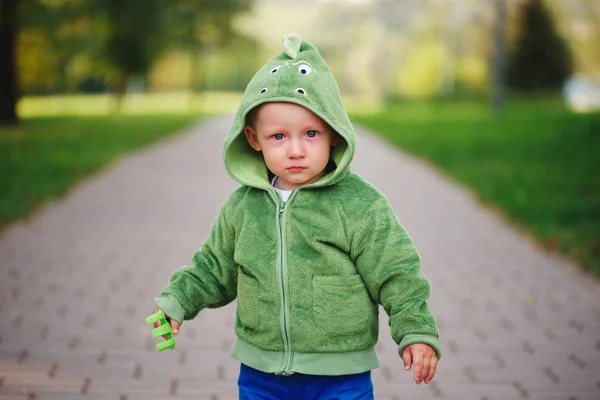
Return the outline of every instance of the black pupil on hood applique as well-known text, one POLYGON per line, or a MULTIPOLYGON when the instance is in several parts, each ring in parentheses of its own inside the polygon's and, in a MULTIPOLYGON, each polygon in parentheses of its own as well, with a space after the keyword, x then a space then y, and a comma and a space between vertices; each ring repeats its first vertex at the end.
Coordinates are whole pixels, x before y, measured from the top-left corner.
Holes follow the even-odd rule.
POLYGON ((262 94, 266 92, 267 92, 267 88, 262 88, 264 89, 261 89, 260 93, 262 94))
POLYGON ((281 65, 275 67, 269 72, 273 73, 277 72, 281 67, 281 65))
POLYGON ((298 69, 301 74, 303 75, 307 75, 311 73, 312 72, 312 68, 309 66, 305 64, 301 64, 298 69))
POLYGON ((297 88, 296 91, 301 94, 305 94, 304 95, 306 94, 304 89, 300 88, 297 88))

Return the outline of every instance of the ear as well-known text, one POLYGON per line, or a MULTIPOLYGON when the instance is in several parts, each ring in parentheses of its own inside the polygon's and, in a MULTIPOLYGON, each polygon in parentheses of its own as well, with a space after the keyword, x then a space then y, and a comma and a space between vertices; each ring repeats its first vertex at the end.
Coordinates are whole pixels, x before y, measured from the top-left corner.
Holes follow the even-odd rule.
POLYGON ((344 140, 338 133, 334 132, 333 131, 333 136, 331 142, 331 146, 336 146, 344 140))
POLYGON ((261 151, 261 149, 260 145, 258 141, 257 134, 253 127, 252 127, 248 125, 244 127, 244 133, 246 137, 248 142, 253 149, 257 151, 261 151))

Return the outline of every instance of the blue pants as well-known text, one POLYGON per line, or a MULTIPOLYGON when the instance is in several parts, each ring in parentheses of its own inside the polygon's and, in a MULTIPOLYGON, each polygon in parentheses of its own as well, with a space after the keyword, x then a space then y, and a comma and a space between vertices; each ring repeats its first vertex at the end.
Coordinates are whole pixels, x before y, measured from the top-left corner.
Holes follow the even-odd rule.
POLYGON ((365 400, 373 400, 374 398, 370 371, 351 375, 332 376, 310 375, 295 373, 289 376, 282 376, 257 370, 242 364, 238 381, 240 400, 365 400))

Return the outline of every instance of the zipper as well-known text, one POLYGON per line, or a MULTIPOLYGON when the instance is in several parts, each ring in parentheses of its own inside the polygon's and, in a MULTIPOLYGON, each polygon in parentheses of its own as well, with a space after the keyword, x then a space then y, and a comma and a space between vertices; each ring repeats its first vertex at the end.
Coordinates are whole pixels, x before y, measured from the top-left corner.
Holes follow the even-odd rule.
MULTIPOLYGON (((278 195, 275 194, 279 203, 277 219, 279 235, 279 255, 277 272, 279 291, 281 298, 280 328, 284 346, 284 351, 281 366, 277 374, 286 376, 291 374, 291 366, 293 358, 293 354, 291 349, 290 320, 290 311, 287 274, 287 268, 285 256, 285 232, 284 227, 286 202, 281 201, 278 195)), ((289 203, 295 193, 293 193, 288 200, 289 203)))

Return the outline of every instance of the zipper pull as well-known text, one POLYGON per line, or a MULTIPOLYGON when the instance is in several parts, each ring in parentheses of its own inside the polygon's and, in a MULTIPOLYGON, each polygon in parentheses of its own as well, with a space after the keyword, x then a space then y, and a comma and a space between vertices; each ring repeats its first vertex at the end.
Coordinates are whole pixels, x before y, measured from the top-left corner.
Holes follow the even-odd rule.
POLYGON ((284 211, 285 203, 286 202, 282 202, 279 209, 279 215, 282 216, 284 211))

